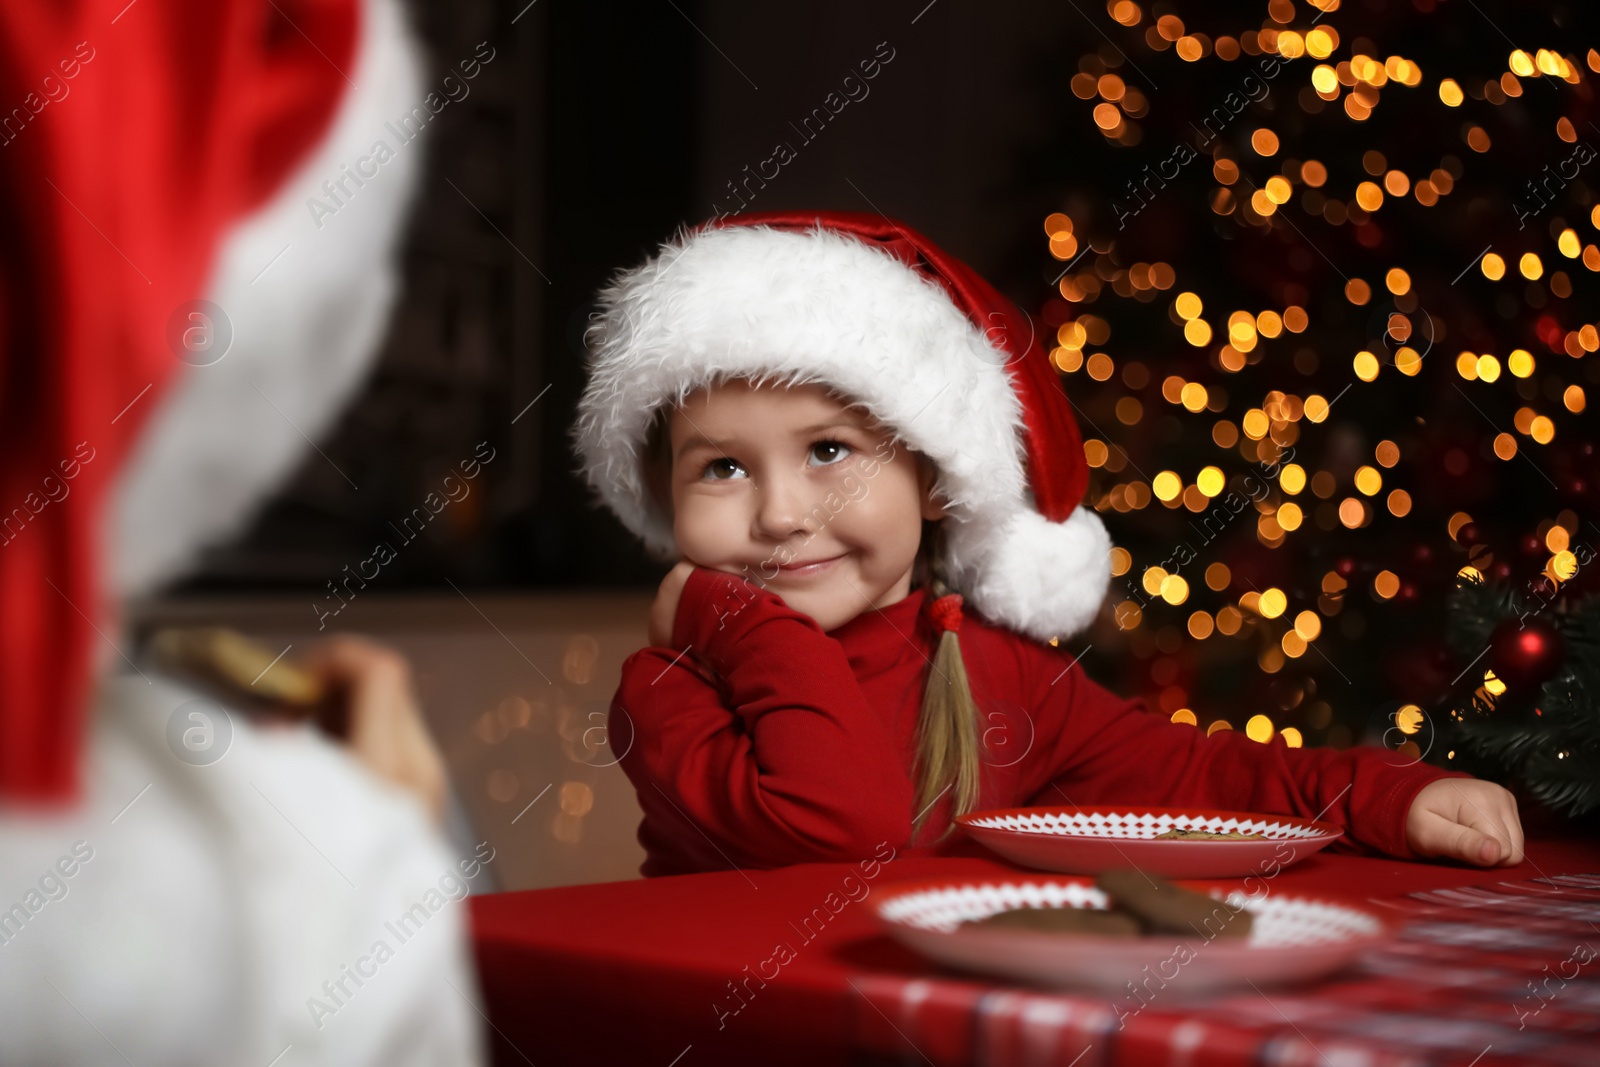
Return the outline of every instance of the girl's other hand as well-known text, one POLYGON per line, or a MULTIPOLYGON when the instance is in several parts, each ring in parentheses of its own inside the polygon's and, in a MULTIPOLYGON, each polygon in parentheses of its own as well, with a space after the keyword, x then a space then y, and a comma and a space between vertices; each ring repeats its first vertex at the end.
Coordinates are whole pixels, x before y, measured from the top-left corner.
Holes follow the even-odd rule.
POLYGON ((648 628, 648 638, 650 646, 670 649, 676 614, 683 590, 690 575, 697 565, 686 560, 675 565, 662 581, 650 613, 648 628))
POLYGON ((1524 837, 1514 797, 1508 790, 1490 782, 1474 779, 1451 778, 1434 781, 1418 793, 1406 817, 1406 843, 1419 855, 1451 858, 1481 866, 1514 866, 1524 861, 1524 837))

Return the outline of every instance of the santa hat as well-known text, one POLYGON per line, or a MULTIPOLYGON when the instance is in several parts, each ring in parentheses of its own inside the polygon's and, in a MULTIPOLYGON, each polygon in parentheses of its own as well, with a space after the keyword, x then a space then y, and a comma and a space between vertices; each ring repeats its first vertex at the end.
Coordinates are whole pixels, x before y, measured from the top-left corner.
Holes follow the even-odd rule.
MULTIPOLYGON (((106 575, 107 544, 101 539, 111 493, 147 422, 173 416, 169 383, 219 368, 185 368, 172 338, 191 324, 181 314, 198 299, 210 298, 244 330, 230 359, 254 349, 288 357, 285 320, 338 321, 347 306, 280 241, 264 233, 260 220, 304 212, 304 190, 290 188, 362 94, 353 84, 384 83, 367 64, 373 40, 393 37, 394 19, 375 0, 227 0, 184 6, 89 0, 61 11, 50 5, 0 4, 0 98, 22 102, 31 116, 0 131, 5 192, 0 222, 0 573, 0 801, 62 801, 76 795, 86 701, 96 660, 121 662, 106 575), (173 56, 202 54, 208 63, 173 63, 173 56), (270 334, 254 328, 260 319, 279 323, 270 334), (229 239, 248 230, 253 246, 229 239), (250 258, 250 287, 238 279, 250 258)), ((112 565, 126 589, 174 571, 173 545, 196 545, 184 515, 168 507, 152 532, 166 548, 112 565)), ((305 356, 331 359, 330 348, 371 346, 366 307, 358 300, 357 326, 305 356)), ((176 486, 185 474, 147 465, 141 484, 176 486)), ((236 431, 227 445, 236 452, 262 448, 236 431)), ((279 392, 274 401, 298 418, 303 409, 279 392)), ((157 506, 134 502, 124 510, 143 515, 157 506)), ((300 257, 315 256, 317 246, 298 241, 300 257)), ((195 462, 215 453, 191 447, 195 462)), ((343 159, 358 145, 347 135, 343 159)), ((211 405, 213 423, 229 418, 211 405)))
POLYGON ((1083 629, 1098 613, 1109 579, 1109 539, 1097 515, 1079 505, 1089 480, 1082 444, 1069 404, 1032 321, 967 266, 910 228, 873 214, 831 212, 776 212, 719 219, 678 235, 644 264, 621 273, 599 293, 600 312, 590 334, 591 372, 573 432, 584 475, 601 499, 652 551, 669 558, 676 554, 671 522, 657 507, 646 485, 640 459, 654 413, 698 388, 733 377, 777 384, 823 383, 860 402, 897 437, 938 465, 938 488, 948 504, 943 570, 972 608, 996 622, 1043 641, 1083 629))

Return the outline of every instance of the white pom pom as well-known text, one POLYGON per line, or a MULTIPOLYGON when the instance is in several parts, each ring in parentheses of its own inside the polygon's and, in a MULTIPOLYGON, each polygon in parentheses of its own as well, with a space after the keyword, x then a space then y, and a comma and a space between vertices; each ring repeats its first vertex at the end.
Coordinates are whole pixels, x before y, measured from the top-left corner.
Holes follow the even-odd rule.
POLYGON ((1031 508, 1017 511, 996 526, 951 529, 951 562, 963 592, 975 609, 993 621, 1041 641, 1068 636, 1090 625, 1105 598, 1110 576, 1110 538, 1097 515, 1079 506, 1065 523, 1051 522, 1031 508))

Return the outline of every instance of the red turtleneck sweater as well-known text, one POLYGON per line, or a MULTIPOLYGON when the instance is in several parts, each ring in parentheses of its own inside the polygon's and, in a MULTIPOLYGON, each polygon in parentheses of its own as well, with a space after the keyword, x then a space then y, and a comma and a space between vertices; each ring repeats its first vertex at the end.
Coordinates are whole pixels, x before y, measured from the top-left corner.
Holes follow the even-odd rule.
MULTIPOLYGON (((671 649, 645 647, 625 662, 608 729, 645 814, 638 836, 647 853, 643 876, 867 858, 885 841, 898 851, 930 847, 950 819, 948 794, 939 800, 913 844, 915 727, 938 633, 924 610, 923 590, 824 633, 811 618, 735 575, 699 568, 688 579, 677 611, 671 649)), ((1021 806, 1117 803, 1204 807, 1320 818, 1342 827, 1355 845, 1410 859, 1403 826, 1412 801, 1423 786, 1441 777, 1460 776, 1375 747, 1291 749, 1278 737, 1262 745, 1233 730, 1208 735, 1114 696, 1090 680, 1069 652, 1016 635, 967 613, 959 633, 962 655, 981 717, 982 779, 978 810, 1021 806)))

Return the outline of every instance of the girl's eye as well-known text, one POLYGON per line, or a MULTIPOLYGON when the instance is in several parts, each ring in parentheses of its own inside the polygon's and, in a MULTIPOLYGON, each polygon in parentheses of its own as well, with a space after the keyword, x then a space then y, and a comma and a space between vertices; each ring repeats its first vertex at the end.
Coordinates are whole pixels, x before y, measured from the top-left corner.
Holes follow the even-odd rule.
POLYGON ((704 480, 731 480, 745 475, 744 471, 737 461, 729 457, 721 457, 708 463, 702 474, 704 480))
POLYGON ((813 445, 810 450, 809 465, 814 466, 824 466, 836 464, 851 454, 851 447, 836 441, 822 441, 813 445))

